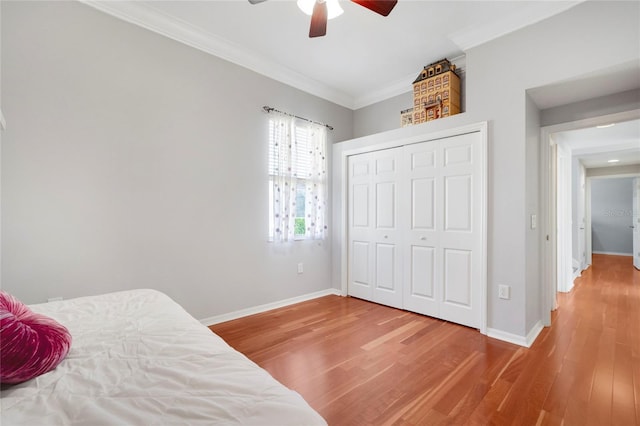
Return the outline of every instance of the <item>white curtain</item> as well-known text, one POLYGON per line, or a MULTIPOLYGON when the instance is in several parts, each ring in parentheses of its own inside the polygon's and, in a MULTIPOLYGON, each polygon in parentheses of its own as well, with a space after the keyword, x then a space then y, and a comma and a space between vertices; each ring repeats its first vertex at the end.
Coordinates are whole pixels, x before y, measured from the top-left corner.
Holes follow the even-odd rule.
POLYGON ((272 183, 272 210, 271 220, 272 238, 274 242, 284 242, 299 239, 321 239, 325 237, 326 228, 326 193, 327 165, 326 154, 327 134, 326 127, 299 121, 285 114, 272 113, 270 128, 270 172, 272 183), (304 233, 300 229, 304 217, 304 233), (296 217, 298 217, 298 232, 296 232, 296 217), (304 206, 297 205, 304 202, 304 206))
POLYGON ((327 152, 327 128, 310 122, 307 126, 308 147, 310 158, 310 166, 306 183, 305 201, 307 204, 305 211, 306 215, 306 228, 305 237, 309 239, 324 239, 327 228, 326 222, 327 192, 327 152))

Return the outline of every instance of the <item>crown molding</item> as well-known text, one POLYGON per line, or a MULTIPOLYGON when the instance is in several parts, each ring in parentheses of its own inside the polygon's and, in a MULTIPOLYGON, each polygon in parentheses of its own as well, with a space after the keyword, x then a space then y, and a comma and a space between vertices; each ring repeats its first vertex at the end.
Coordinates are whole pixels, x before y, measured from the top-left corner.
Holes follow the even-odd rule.
POLYGON ((246 49, 225 39, 207 32, 201 28, 190 24, 160 11, 147 4, 131 1, 87 0, 77 0, 82 3, 124 21, 128 22, 233 63, 280 82, 350 109, 354 109, 354 101, 352 97, 342 92, 267 59, 260 53, 246 49))
POLYGON ((523 28, 541 21, 557 14, 565 11, 587 0, 578 0, 576 1, 548 1, 532 2, 525 7, 519 8, 507 17, 499 21, 472 26, 463 30, 448 35, 448 38, 460 48, 460 50, 465 51, 523 28))
MULTIPOLYGON (((378 90, 359 97, 354 100, 354 109, 359 109, 388 99, 397 96, 408 93, 412 91, 412 83, 421 70, 420 68, 410 74, 405 76, 378 90)), ((449 58, 449 61, 456 66, 456 72, 460 77, 464 76, 466 68, 466 56, 464 54, 453 58, 449 58)))
MULTIPOLYGON (((260 53, 249 50, 191 24, 178 19, 142 2, 102 0, 77 0, 80 2, 112 16, 169 38, 253 71, 267 77, 352 110, 362 108, 411 91, 410 83, 415 77, 415 73, 394 81, 378 90, 368 92, 361 96, 353 96, 304 75, 270 60, 260 53)), ((585 0, 566 2, 535 2, 527 7, 512 14, 509 18, 495 24, 475 26, 452 34, 448 36, 463 52, 467 50, 571 8, 585 0)), ((451 60, 462 74, 465 70, 464 55, 451 60), (463 62, 458 65, 457 60, 463 62)))
POLYGON ((413 73, 395 81, 378 90, 369 92, 364 95, 359 97, 354 100, 354 110, 356 110, 385 100, 412 91, 411 83, 419 71, 419 70, 413 73))

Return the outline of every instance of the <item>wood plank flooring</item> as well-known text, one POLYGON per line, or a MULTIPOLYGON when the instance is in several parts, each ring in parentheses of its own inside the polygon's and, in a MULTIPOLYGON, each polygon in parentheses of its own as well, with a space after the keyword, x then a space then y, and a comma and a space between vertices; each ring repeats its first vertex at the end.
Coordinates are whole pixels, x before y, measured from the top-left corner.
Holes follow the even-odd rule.
POLYGON ((544 329, 532 347, 528 349, 483 336, 478 331, 436 319, 378 305, 357 299, 330 296, 212 326, 212 330, 269 372, 284 385, 299 392, 332 426, 357 425, 640 425, 640 272, 633 268, 631 257, 594 255, 594 264, 578 278, 571 293, 558 295, 559 308, 553 315, 552 326, 544 329))

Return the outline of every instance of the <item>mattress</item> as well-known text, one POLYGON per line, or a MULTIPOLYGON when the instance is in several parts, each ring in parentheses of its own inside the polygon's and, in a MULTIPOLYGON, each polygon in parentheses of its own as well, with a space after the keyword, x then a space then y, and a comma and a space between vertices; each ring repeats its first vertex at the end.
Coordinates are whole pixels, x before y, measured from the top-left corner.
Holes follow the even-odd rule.
POLYGON ((187 313, 183 308, 163 293, 152 290, 134 290, 29 306, 32 310, 54 318, 68 328, 73 338, 71 349, 65 360, 52 371, 26 382, 1 388, 0 417, 2 425, 154 425, 160 424, 253 425, 326 425, 324 419, 310 407, 299 394, 283 386, 268 373, 233 348, 187 313))

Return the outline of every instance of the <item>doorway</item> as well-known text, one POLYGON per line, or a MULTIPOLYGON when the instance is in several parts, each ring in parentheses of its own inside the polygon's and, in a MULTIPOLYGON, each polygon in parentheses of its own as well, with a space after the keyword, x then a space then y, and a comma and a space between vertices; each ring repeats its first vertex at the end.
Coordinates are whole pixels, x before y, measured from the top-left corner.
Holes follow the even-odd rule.
POLYGON ((637 172, 640 161, 640 144, 637 136, 628 140, 605 137, 607 127, 620 132, 626 127, 638 130, 640 124, 640 110, 635 110, 541 128, 541 211, 543 228, 541 245, 543 265, 542 282, 542 319, 545 326, 551 325, 551 311, 557 308, 556 295, 558 291, 567 291, 571 289, 574 277, 574 267, 583 270, 591 263, 591 219, 589 209, 585 208, 581 215, 577 207, 580 191, 572 191, 572 183, 579 185, 584 182, 584 205, 589 202, 589 174, 604 176, 609 172, 624 173, 625 169, 637 172), (577 160, 585 167, 584 174, 575 176, 576 169, 571 163, 577 160), (599 130, 605 130, 602 137, 597 136, 599 130), (569 143, 570 138, 581 142, 569 143), (585 250, 573 249, 577 246, 581 247, 585 250), (609 160, 618 161, 610 164, 609 160), (612 122, 618 126, 611 126, 612 122))

